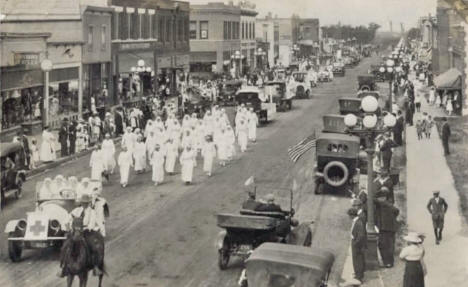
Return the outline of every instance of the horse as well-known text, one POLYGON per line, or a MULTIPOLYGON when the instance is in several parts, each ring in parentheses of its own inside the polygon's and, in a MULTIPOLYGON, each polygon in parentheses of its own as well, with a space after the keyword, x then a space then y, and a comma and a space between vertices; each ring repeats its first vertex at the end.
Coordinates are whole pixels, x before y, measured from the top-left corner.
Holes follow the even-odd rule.
POLYGON ((87 285, 89 271, 94 269, 95 265, 103 272, 98 276, 99 281, 98 286, 102 287, 102 280, 105 273, 104 266, 104 240, 100 233, 93 231, 83 231, 83 223, 81 218, 77 218, 73 220, 71 231, 64 243, 61 250, 60 259, 61 266, 63 266, 67 279, 67 286, 71 287, 75 276, 78 276, 80 282, 79 287, 86 287, 87 285))

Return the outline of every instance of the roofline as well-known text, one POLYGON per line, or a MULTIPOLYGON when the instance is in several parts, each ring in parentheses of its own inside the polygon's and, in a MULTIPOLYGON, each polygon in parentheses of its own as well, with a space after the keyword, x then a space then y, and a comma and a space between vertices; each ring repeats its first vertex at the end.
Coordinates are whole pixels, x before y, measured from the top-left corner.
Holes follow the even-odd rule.
POLYGON ((114 10, 114 8, 112 7, 103 7, 97 6, 87 5, 85 6, 84 7, 83 12, 90 11, 108 12, 112 13, 114 10))

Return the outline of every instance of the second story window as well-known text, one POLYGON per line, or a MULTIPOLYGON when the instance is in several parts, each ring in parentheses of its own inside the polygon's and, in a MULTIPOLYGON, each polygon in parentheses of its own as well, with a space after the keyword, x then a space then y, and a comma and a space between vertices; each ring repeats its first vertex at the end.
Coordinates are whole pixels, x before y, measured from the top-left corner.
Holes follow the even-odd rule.
POLYGON ((196 39, 197 37, 197 32, 196 28, 197 24, 196 21, 190 21, 190 28, 189 26, 190 34, 190 39, 196 39))
POLYGON ((92 51, 93 49, 93 38, 94 28, 93 26, 89 26, 88 29, 87 43, 88 47, 88 51, 92 51))
POLYGON ((208 39, 208 21, 200 21, 200 39, 208 39))
POLYGON ((226 40, 228 39, 227 24, 227 22, 225 21, 223 22, 224 26, 223 26, 224 28, 223 39, 226 40))
POLYGON ((165 42, 165 36, 164 38, 165 32, 165 22, 164 17, 161 17, 159 20, 159 25, 158 30, 159 34, 159 38, 158 40, 162 42, 165 42))
POLYGON ((106 44, 107 40, 106 42, 107 37, 106 32, 107 34, 107 27, 106 25, 102 25, 101 28, 101 49, 104 50, 106 49, 106 44))

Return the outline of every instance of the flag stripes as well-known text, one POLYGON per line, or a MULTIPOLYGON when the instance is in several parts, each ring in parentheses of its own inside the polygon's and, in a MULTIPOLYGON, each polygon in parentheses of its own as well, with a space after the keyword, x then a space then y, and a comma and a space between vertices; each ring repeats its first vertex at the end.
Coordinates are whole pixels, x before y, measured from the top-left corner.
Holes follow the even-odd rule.
POLYGON ((288 154, 291 160, 291 161, 295 163, 301 156, 311 148, 316 146, 316 138, 315 131, 313 134, 307 137, 301 141, 297 144, 293 146, 288 149, 288 154))

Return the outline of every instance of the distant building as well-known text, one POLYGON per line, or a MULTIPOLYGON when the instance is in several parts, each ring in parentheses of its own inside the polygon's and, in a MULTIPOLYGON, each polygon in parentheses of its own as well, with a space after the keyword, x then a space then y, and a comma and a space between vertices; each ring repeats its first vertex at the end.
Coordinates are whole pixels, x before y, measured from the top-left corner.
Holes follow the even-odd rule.
POLYGON ((317 55, 320 47, 320 28, 319 19, 312 18, 310 19, 296 19, 294 23, 294 29, 296 32, 296 37, 295 35, 296 42, 299 47, 299 56, 306 56, 317 55))
POLYGON ((266 52, 265 59, 270 67, 274 66, 279 53, 279 29, 278 24, 274 22, 271 18, 257 18, 256 21, 256 34, 257 46, 262 48, 262 50, 266 52))
POLYGON ((255 53, 256 49, 256 17, 258 13, 254 10, 255 6, 242 1, 240 4, 241 15, 240 13, 241 37, 241 52, 242 58, 242 71, 246 72, 256 67, 256 57, 255 53))

